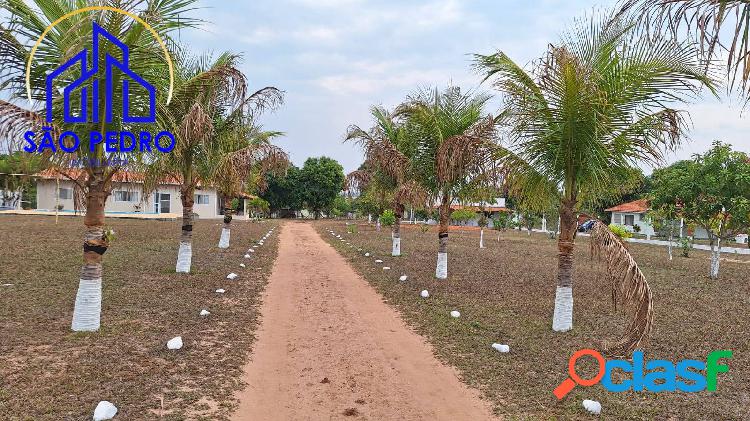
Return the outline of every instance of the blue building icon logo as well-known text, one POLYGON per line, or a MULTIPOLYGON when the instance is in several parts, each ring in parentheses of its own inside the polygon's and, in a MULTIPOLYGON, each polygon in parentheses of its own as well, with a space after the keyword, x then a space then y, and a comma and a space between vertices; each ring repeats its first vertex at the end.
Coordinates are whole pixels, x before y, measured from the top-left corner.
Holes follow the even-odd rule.
POLYGON ((100 81, 97 77, 101 70, 99 66, 104 65, 105 84, 104 95, 105 112, 104 117, 106 123, 112 123, 114 118, 113 111, 115 86, 113 80, 115 70, 119 70, 123 75, 121 82, 122 100, 122 110, 121 122, 126 123, 153 123, 157 120, 155 115, 156 105, 156 88, 129 69, 129 50, 128 46, 93 21, 93 32, 91 53, 89 58, 89 52, 86 48, 49 74, 46 79, 46 121, 53 122, 53 97, 55 93, 63 95, 64 113, 63 117, 65 123, 100 123, 100 81), (148 110, 145 115, 137 116, 131 114, 130 88, 132 83, 137 84, 148 92, 148 110), (56 78, 66 71, 80 65, 81 76, 60 90, 56 93, 53 84, 56 78), (103 64, 99 61, 99 46, 102 39, 110 42, 122 52, 122 62, 109 54, 105 55, 103 64), (73 115, 71 101, 80 87, 80 113, 73 115), (87 67, 91 60, 91 68, 87 67))

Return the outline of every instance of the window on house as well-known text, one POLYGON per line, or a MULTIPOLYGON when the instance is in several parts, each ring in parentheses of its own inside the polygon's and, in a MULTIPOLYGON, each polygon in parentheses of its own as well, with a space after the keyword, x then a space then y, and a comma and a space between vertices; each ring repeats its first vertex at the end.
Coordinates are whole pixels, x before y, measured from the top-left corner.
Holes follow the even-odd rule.
POLYGON ((58 191, 58 196, 60 200, 67 200, 72 199, 72 188, 59 188, 58 191))
POLYGON ((120 190, 113 191, 114 202, 138 202, 138 193, 136 192, 120 190))
POLYGON ((635 223, 635 216, 633 215, 625 215, 625 224, 623 225, 629 226, 633 226, 635 223))
POLYGON ((613 216, 613 223, 616 224, 621 225, 622 223, 622 214, 618 213, 614 213, 613 216))
POLYGON ((209 204, 209 195, 205 194, 195 194, 194 197, 194 203, 197 204, 201 205, 205 205, 209 204))

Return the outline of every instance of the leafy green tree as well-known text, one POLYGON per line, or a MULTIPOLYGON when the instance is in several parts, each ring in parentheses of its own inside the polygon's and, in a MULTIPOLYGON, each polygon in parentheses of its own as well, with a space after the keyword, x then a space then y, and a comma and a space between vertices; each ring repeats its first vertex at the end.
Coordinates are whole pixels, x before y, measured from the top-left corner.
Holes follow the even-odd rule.
MULTIPOLYGON (((94 21, 129 47, 130 53, 128 66, 131 71, 144 77, 163 96, 168 90, 169 79, 162 78, 167 65, 161 44, 140 22, 110 10, 96 10, 70 15, 87 3, 79 1, 5 0, 0 3, 0 12, 7 17, 0 26, 0 61, 3 65, 0 81, 5 99, 0 101, 0 131, 12 139, 21 140, 26 131, 50 133, 56 138, 65 131, 70 130, 80 133, 98 132, 102 134, 132 129, 119 118, 108 120, 106 116, 106 83, 99 83, 98 122, 66 123, 57 118, 51 123, 45 122, 46 77, 75 53, 90 49, 94 21), (30 98, 27 98, 26 63, 32 48, 51 24, 55 22, 37 49, 30 71, 30 98), (33 109, 24 108, 33 104, 33 109)), ((110 244, 105 232, 104 210, 106 201, 111 192, 113 175, 122 169, 122 165, 104 165, 124 156, 122 152, 106 152, 105 142, 89 144, 90 136, 82 136, 77 153, 65 153, 58 148, 55 153, 45 153, 45 158, 59 169, 67 167, 74 158, 84 163, 80 176, 64 171, 75 184, 77 195, 82 195, 85 208, 83 260, 71 327, 75 331, 96 331, 100 328, 102 268, 102 258, 110 244)), ((197 24, 185 13, 194 8, 195 0, 148 0, 133 2, 107 0, 96 3, 122 9, 147 22, 169 47, 176 44, 169 36, 179 29, 197 24)), ((101 43, 98 60, 102 61, 108 55, 122 61, 122 51, 113 43, 101 43)), ((80 77, 80 72, 66 70, 55 81, 58 87, 68 86, 80 77)), ((130 115, 148 115, 147 102, 130 98, 130 115)), ((64 95, 56 95, 52 100, 53 116, 63 116, 64 95)), ((123 116, 122 101, 114 101, 112 115, 123 116)), ((100 66, 93 78, 104 80, 107 66, 100 66)), ((124 73, 115 71, 113 86, 120 86, 124 73)), ((67 148, 73 147, 72 138, 66 137, 67 148)), ((136 156, 130 155, 127 162, 137 161, 136 156)))
MULTIPOLYGON (((529 74, 503 53, 477 57, 477 65, 504 95, 504 121, 508 134, 507 148, 498 151, 498 159, 507 170, 509 183, 525 197, 548 201, 551 195, 559 201, 561 227, 558 242, 558 268, 553 330, 562 332, 572 328, 573 264, 574 239, 577 227, 577 212, 581 204, 595 202, 600 195, 609 193, 628 176, 638 162, 661 162, 664 152, 678 145, 685 125, 680 111, 667 106, 672 102, 690 98, 704 85, 714 90, 714 84, 705 74, 693 47, 664 38, 642 36, 626 15, 579 21, 558 45, 551 45, 547 54, 529 74)), ((635 303, 640 315, 650 315, 651 295, 643 293, 648 289, 634 282, 617 288, 629 302, 635 303)), ((638 322, 618 346, 629 349, 641 340, 650 324, 650 318, 637 317, 638 322)), ((625 247, 615 249, 627 254, 625 247)))
POLYGON ((308 209, 313 212, 315 219, 319 218, 322 211, 326 209, 330 209, 344 186, 344 182, 345 178, 342 166, 336 161, 327 157, 321 157, 319 158, 308 158, 305 162, 301 171, 300 177, 304 201, 308 209))
POLYGON ((20 202, 24 196, 30 197, 31 200, 35 202, 36 198, 31 196, 35 191, 35 183, 33 175, 40 171, 44 168, 45 163, 42 157, 38 155, 21 152, 17 152, 7 155, 0 155, 0 206, 12 208, 20 208, 22 204, 20 202))
POLYGON ((429 203, 437 204, 439 215, 438 252, 435 278, 446 279, 448 275, 448 231, 452 203, 475 185, 486 185, 486 178, 495 174, 491 152, 496 142, 496 120, 490 115, 485 114, 484 109, 489 95, 461 91, 459 87, 449 86, 442 92, 436 89, 419 91, 398 109, 407 117, 406 135, 414 145, 415 178, 428 194, 429 203))
POLYGON ((284 175, 266 174, 266 180, 267 188, 260 193, 260 197, 269 202, 271 212, 277 212, 283 209, 287 209, 295 212, 303 209, 304 205, 304 196, 302 188, 301 171, 298 167, 291 165, 284 175))
POLYGON ((350 200, 346 197, 342 195, 338 195, 335 199, 332 205, 331 209, 331 213, 336 217, 340 217, 344 216, 348 214, 352 211, 352 204, 350 200))
POLYGON ((466 225, 469 221, 473 219, 477 216, 475 211, 466 208, 462 208, 451 212, 450 218, 454 221, 461 225, 466 225))
POLYGON ((392 210, 388 209, 383 212, 379 217, 379 219, 382 225, 387 226, 392 226, 396 221, 395 213, 392 210))
POLYGON ((256 197, 247 202, 248 207, 255 216, 263 216, 267 215, 270 210, 270 206, 267 201, 259 197, 256 197))
POLYGON ((709 276, 713 279, 717 279, 719 274, 721 242, 746 232, 750 226, 750 158, 747 154, 732 150, 731 146, 717 141, 707 153, 695 155, 692 160, 678 162, 669 167, 654 171, 653 205, 657 208, 675 206, 688 222, 694 223, 703 228, 708 232, 712 255, 709 276))

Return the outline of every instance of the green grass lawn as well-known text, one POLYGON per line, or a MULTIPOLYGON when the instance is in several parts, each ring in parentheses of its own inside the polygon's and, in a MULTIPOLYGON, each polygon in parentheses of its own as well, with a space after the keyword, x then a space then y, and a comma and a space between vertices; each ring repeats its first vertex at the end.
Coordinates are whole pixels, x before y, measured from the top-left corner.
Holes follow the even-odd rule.
MULTIPOLYGON (((720 373, 717 392, 683 393, 609 393, 600 385, 587 388, 579 387, 559 403, 551 391, 566 378, 568 358, 577 350, 584 348, 602 349, 602 341, 618 339, 629 319, 620 309, 613 310, 609 285, 590 256, 588 238, 578 238, 575 255, 574 330, 555 334, 551 329, 557 258, 556 243, 543 235, 507 231, 497 243, 495 230, 485 232, 485 249, 478 249, 478 230, 451 231, 449 247, 449 279, 445 282, 434 279, 438 240, 435 230, 425 233, 411 226, 403 230, 402 257, 390 257, 391 239, 388 227, 379 232, 362 223, 356 233, 348 233, 343 222, 325 221, 317 225, 320 234, 343 253, 388 302, 398 308, 408 322, 431 342, 439 358, 457 367, 465 381, 478 388, 494 403, 496 412, 510 419, 591 418, 580 403, 585 399, 599 400, 603 407, 602 416, 609 419, 750 419, 750 258, 746 256, 727 256, 728 261, 722 261, 721 280, 708 280, 709 256, 707 252, 693 251, 690 258, 677 257, 668 262, 666 248, 633 244, 629 247, 653 290, 655 320, 650 342, 644 346, 645 358, 676 361, 688 358, 704 360, 711 351, 719 349, 733 350, 729 373, 720 373), (328 227, 363 249, 360 253, 326 233, 328 227), (493 342, 510 344, 510 354, 501 354, 490 348, 493 342), (431 298, 423 299, 418 295, 423 288, 429 290, 431 298), (461 311, 461 317, 455 320, 448 315, 451 310, 461 311), (403 274, 410 276, 407 282, 397 280, 403 274), (370 258, 363 257, 364 252, 373 253, 370 258)), ((582 376, 595 370, 583 360, 578 366, 582 376)))
POLYGON ((161 412, 165 420, 200 419, 210 420, 225 419, 234 402, 232 393, 242 387, 241 374, 254 338, 253 333, 257 325, 257 305, 275 257, 278 229, 250 260, 242 258, 250 244, 266 233, 277 222, 255 223, 234 220, 229 250, 217 249, 222 221, 198 220, 194 228, 192 274, 174 274, 181 222, 109 219, 106 224, 115 230, 117 237, 104 257, 102 328, 99 333, 72 333, 70 325, 82 258, 82 218, 62 217, 56 226, 53 217, 23 216, 0 216, 0 284, 13 284, 0 287, 0 420, 74 420, 90 419, 99 400, 109 400, 119 408, 117 420, 157 419, 161 412), (184 347, 178 351, 167 351, 165 342, 179 334, 183 337, 184 347), (224 278, 234 271, 241 276, 232 282, 224 278), (200 317, 198 313, 205 308, 211 312, 210 317, 200 317), (222 297, 213 291, 223 287, 227 292, 222 297), (238 267, 244 261, 246 269, 238 267))

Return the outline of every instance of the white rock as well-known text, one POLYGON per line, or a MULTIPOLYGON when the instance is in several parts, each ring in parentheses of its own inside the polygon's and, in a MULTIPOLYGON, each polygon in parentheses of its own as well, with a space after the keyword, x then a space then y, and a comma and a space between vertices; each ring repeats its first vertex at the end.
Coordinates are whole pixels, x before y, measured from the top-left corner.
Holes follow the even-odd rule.
POLYGON ((222 294, 226 292, 225 291, 224 289, 218 289, 214 292, 222 294))
POLYGON ((167 348, 171 350, 178 350, 182 348, 183 344, 183 342, 181 336, 179 336, 169 340, 167 343, 167 348))
POLYGON ((247 254, 243 257, 247 259, 251 258, 252 257, 248 254, 247 254))
POLYGON ((241 262, 240 267, 245 268, 246 266, 243 262, 242 264, 241 262))
POLYGON ((455 310, 450 312, 451 317, 455 318, 459 318, 461 315, 459 311, 458 311, 455 310))
POLYGON ((379 259, 375 260, 375 263, 383 263, 383 261, 379 259))
POLYGON ((201 309, 200 316, 206 316, 210 315, 210 312, 204 309, 202 311, 201 309))
POLYGON ((422 298, 429 298, 429 294, 428 290, 422 290, 420 294, 422 298))
POLYGON ((255 251, 255 249, 253 248, 251 248, 249 249, 248 250, 249 253, 254 253, 255 251))
POLYGON ((493 343, 492 346, 492 348, 502 353, 508 353, 509 351, 510 350, 508 345, 501 344, 497 343, 493 343))
POLYGON ((365 253, 365 257, 370 257, 370 253, 368 252, 369 253, 365 253))
POLYGON ((382 268, 384 269, 382 270, 390 270, 391 268, 386 266, 382 268))
POLYGON ((6 284, 2 284, 3 287, 6 287, 13 286, 13 284, 7 283, 6 284))
POLYGON ((110 420, 115 416, 118 411, 115 405, 108 401, 100 401, 96 407, 94 411, 93 420, 98 421, 110 420))
POLYGON ((398 279, 401 281, 405 281, 409 278, 405 275, 403 275, 398 279))
POLYGON ((588 411, 593 414, 598 415, 601 413, 601 406, 600 402, 592 400, 584 400, 582 403, 583 407, 588 411))
POLYGON ((236 279, 239 276, 235 273, 229 273, 231 274, 227 275, 227 279, 232 280, 236 279))

